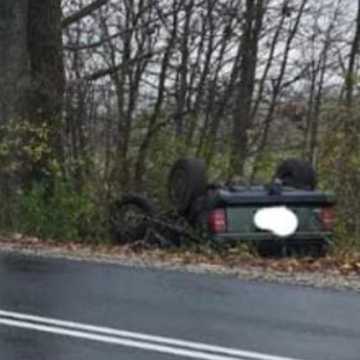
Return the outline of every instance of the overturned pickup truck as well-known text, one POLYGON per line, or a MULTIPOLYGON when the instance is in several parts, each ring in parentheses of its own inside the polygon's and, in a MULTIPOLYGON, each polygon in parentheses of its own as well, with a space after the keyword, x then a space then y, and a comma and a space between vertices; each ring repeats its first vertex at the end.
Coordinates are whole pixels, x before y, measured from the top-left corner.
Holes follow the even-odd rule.
POLYGON ((202 238, 215 244, 229 244, 240 241, 251 242, 260 252, 279 251, 298 251, 320 256, 325 253, 331 241, 335 217, 334 207, 335 203, 335 195, 316 190, 316 174, 311 165, 304 161, 296 159, 285 160, 278 166, 271 181, 264 185, 242 185, 231 183, 221 185, 208 183, 205 162, 200 159, 179 159, 171 169, 168 180, 168 197, 174 211, 164 212, 158 211, 153 201, 139 194, 127 194, 112 204, 110 214, 111 235, 117 242, 128 242, 149 238, 155 234, 166 243, 179 244, 185 236, 196 238, 195 234, 202 234, 202 238))

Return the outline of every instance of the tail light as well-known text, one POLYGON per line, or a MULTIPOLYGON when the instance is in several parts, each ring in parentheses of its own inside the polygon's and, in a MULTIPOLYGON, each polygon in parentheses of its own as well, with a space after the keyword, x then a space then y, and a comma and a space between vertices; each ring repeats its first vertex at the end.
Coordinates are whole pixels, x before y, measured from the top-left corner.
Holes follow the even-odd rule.
POLYGON ((208 223, 210 231, 214 233, 222 233, 226 232, 227 229, 226 214, 224 209, 217 208, 210 212, 208 219, 208 223))
POLYGON ((333 230, 334 224, 335 226, 336 216, 335 211, 333 207, 325 207, 320 210, 320 217, 324 230, 329 231, 333 230))

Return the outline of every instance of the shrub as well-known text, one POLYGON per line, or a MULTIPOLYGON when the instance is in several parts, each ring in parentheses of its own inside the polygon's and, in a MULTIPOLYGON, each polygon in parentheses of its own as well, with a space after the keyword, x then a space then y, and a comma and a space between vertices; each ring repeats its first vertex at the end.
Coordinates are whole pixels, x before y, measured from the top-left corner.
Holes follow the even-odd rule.
POLYGON ((24 233, 38 236, 45 239, 64 240, 77 240, 88 239, 97 240, 104 235, 104 213, 86 191, 76 191, 69 180, 62 179, 56 179, 53 190, 50 196, 48 190, 43 184, 35 184, 32 189, 19 196, 19 211, 18 230, 24 233))

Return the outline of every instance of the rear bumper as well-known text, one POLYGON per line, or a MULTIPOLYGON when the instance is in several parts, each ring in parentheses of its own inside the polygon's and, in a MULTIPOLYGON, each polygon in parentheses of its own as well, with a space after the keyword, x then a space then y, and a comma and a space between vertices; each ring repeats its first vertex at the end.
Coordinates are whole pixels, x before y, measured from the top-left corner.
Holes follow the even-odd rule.
POLYGON ((295 234, 290 237, 285 238, 281 238, 277 237, 270 233, 255 232, 253 233, 234 233, 212 234, 211 236, 213 240, 220 243, 227 242, 252 242, 256 243, 261 242, 280 242, 290 244, 305 243, 317 243, 330 244, 332 240, 332 232, 304 232, 295 234))

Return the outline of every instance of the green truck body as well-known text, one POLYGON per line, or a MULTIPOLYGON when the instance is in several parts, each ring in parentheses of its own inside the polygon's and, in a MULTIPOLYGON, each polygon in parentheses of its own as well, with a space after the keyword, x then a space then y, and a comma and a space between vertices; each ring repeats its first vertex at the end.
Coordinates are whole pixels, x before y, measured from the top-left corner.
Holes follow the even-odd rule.
POLYGON ((266 187, 238 187, 230 190, 221 190, 209 198, 209 209, 223 209, 225 218, 226 225, 222 231, 218 232, 213 232, 214 228, 210 225, 209 230, 211 235, 214 240, 221 241, 237 240, 244 241, 258 241, 280 240, 288 242, 297 241, 320 242, 327 243, 331 242, 333 219, 333 210, 335 203, 335 198, 334 194, 315 191, 298 190, 289 188, 284 188, 279 194, 271 195, 266 187), (296 232, 290 236, 281 238, 268 231, 258 229, 254 221, 255 214, 261 209, 271 207, 285 207, 293 212, 296 216, 298 220, 298 226, 296 232), (324 214, 329 217, 324 219, 324 214))

